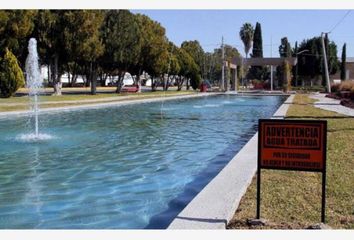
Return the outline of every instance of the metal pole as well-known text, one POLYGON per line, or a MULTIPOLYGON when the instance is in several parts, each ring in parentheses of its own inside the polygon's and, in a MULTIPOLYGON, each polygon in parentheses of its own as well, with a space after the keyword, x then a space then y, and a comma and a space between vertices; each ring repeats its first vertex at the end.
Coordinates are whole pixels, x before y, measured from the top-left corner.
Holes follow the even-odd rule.
POLYGON ((271 65, 271 91, 273 91, 273 65, 271 65))
POLYGON ((295 81, 295 85, 297 88, 298 84, 298 53, 296 53, 296 68, 295 81))
POLYGON ((221 85, 220 89, 221 87, 221 91, 224 91, 224 82, 225 78, 224 74, 225 76, 224 70, 225 72, 224 53, 224 40, 222 36, 222 46, 221 44, 222 52, 222 74, 221 85))
POLYGON ((238 86, 238 81, 237 68, 237 64, 236 66, 234 75, 235 87, 235 91, 237 94, 238 86))
POLYGON ((325 214, 326 198, 326 169, 322 174, 322 201, 321 218, 321 222, 324 223, 325 223, 325 214))
MULTIPOLYGON (((242 58, 241 69, 241 83, 242 89, 243 91, 244 83, 244 76, 246 71, 244 71, 244 58, 242 58)), ((247 60, 247 56, 246 54, 246 58, 247 60)))
POLYGON ((259 219, 260 219, 260 199, 261 183, 261 170, 259 166, 258 165, 257 176, 257 207, 256 218, 259 219))
POLYGON ((323 55, 324 61, 325 70, 325 74, 327 85, 327 89, 328 93, 331 93, 330 84, 328 68, 327 58, 326 51, 325 47, 324 38, 325 33, 322 32, 321 35, 323 55))
MULTIPOLYGON (((273 91, 273 65, 271 65, 271 91, 273 91)), ((270 53, 271 59, 272 57, 272 35, 271 37, 271 42, 270 51, 271 49, 270 53)))
MULTIPOLYGON (((325 216, 326 198, 326 178, 327 160, 327 155, 325 150, 324 160, 323 165, 324 163, 322 174, 322 201, 321 218, 321 222, 324 223, 325 223, 325 216)), ((327 122, 325 122, 324 125, 324 134, 325 132, 323 148, 326 149, 327 149, 327 122)))

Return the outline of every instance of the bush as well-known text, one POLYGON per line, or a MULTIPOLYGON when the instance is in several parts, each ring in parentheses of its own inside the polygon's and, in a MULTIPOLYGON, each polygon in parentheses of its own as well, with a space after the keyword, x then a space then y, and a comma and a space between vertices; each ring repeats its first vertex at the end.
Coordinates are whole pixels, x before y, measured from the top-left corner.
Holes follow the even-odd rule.
POLYGON ((339 91, 352 91, 353 88, 354 90, 354 81, 350 80, 345 80, 347 81, 342 81, 344 82, 340 83, 339 87, 339 91))
POLYGON ((201 76, 200 75, 195 73, 194 75, 193 73, 190 79, 190 83, 193 89, 195 90, 199 88, 200 88, 200 86, 202 82, 201 76))
POLYGON ((23 72, 22 71, 18 64, 17 58, 12 54, 12 52, 7 49, 6 48, 5 52, 4 59, 0 59, 0 97, 2 98, 6 98, 10 97, 21 87, 25 84, 23 72))
POLYGON ((263 85, 261 81, 256 79, 252 79, 254 80, 251 80, 252 86, 253 84, 253 89, 263 89, 263 85))
POLYGON ((326 90, 326 88, 322 86, 318 86, 314 85, 316 86, 307 86, 301 87, 303 86, 297 87, 292 87, 292 89, 297 91, 301 93, 318 92, 325 92, 326 90))
POLYGON ((270 82, 268 81, 263 81, 255 79, 251 81, 253 86, 253 89, 258 90, 266 90, 270 89, 270 82))
POLYGON ((334 92, 338 92, 340 84, 332 84, 331 87, 331 92, 336 93, 334 92))
POLYGON ((354 102, 354 83, 350 90, 350 96, 351 100, 353 100, 354 102))

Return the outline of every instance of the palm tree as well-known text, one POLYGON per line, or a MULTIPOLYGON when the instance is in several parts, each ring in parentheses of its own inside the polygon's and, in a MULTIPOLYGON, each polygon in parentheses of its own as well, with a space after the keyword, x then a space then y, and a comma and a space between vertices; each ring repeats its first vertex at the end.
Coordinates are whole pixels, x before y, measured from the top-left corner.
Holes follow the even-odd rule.
POLYGON ((249 50, 251 49, 253 40, 254 30, 253 26, 249 23, 244 23, 240 30, 239 34, 242 41, 244 45, 245 55, 246 53, 246 58, 247 58, 249 50))
MULTIPOLYGON (((240 30, 239 34, 242 41, 244 45, 245 55, 246 53, 246 58, 247 60, 248 53, 252 46, 253 41, 254 29, 251 23, 244 23, 240 30)), ((242 82, 242 87, 244 84, 244 80, 243 76, 241 76, 242 82)), ((243 68, 243 64, 242 65, 242 70, 243 68)), ((241 62, 243 63, 243 61, 241 62)))

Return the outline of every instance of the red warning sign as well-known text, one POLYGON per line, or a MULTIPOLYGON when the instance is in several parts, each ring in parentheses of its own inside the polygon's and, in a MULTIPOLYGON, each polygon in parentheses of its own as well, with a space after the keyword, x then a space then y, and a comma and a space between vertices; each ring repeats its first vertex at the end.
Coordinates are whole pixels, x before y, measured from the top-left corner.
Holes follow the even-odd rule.
POLYGON ((259 131, 258 162, 260 168, 277 169, 315 171, 324 171, 326 156, 326 141, 327 123, 326 121, 304 120, 287 120, 265 119, 259 119, 259 131))

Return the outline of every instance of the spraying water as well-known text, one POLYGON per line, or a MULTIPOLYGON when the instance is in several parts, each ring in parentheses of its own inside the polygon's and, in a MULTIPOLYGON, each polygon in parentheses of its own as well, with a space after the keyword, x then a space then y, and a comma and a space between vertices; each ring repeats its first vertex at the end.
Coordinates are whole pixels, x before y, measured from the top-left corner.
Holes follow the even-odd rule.
POLYGON ((40 137, 38 123, 38 116, 39 112, 38 101, 38 96, 43 86, 43 79, 41 75, 38 61, 37 44, 36 39, 32 38, 29 40, 28 51, 29 53, 26 60, 26 64, 25 68, 26 72, 26 85, 29 90, 29 95, 31 104, 32 114, 33 114, 35 123, 34 124, 35 129, 34 138, 39 139, 40 137))

